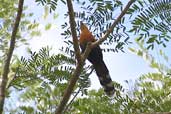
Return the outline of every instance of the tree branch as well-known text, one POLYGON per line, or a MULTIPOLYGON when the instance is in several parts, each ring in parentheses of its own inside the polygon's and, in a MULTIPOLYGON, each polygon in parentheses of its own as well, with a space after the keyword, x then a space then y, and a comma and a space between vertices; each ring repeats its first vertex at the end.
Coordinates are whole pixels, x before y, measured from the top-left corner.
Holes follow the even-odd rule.
POLYGON ((72 2, 71 0, 67 0, 67 4, 69 16, 71 30, 73 41, 74 49, 76 56, 77 61, 80 62, 81 62, 81 56, 79 47, 77 35, 76 30, 76 25, 74 13, 72 2))
POLYGON ((85 61, 85 60, 88 56, 92 48, 98 46, 99 45, 106 40, 109 35, 113 30, 116 25, 118 24, 121 19, 126 13, 131 5, 136 1, 134 0, 130 0, 127 4, 124 9, 121 13, 113 23, 111 27, 107 30, 103 37, 102 37, 98 40, 97 41, 92 43, 88 43, 85 51, 83 55, 83 61, 85 61))
POLYGON ((79 89, 76 93, 71 100, 67 105, 64 111, 64 113, 68 111, 69 108, 79 93, 80 93, 81 89, 80 87, 79 89))
POLYGON ((59 105, 56 109, 56 114, 61 114, 63 112, 64 108, 68 101, 71 95, 75 85, 78 79, 84 64, 82 63, 84 63, 81 58, 81 55, 78 42, 76 30, 76 25, 74 17, 74 12, 72 2, 71 0, 67 0, 67 4, 69 16, 70 22, 71 31, 73 40, 74 48, 74 50, 76 54, 77 64, 76 68, 74 72, 66 89, 62 99, 59 105))
POLYGON ((113 23, 111 26, 106 32, 103 37, 96 41, 97 42, 92 43, 92 48, 97 46, 98 45, 99 45, 106 40, 110 33, 114 31, 113 30, 117 24, 118 24, 121 19, 126 13, 131 5, 136 1, 134 0, 130 0, 127 4, 124 9, 121 13, 113 23))
POLYGON ((69 13, 70 21, 71 31, 73 39, 75 54, 76 52, 77 65, 75 70, 65 91, 64 95, 59 105, 56 110, 56 114, 61 114, 63 112, 64 108, 68 101, 71 95, 75 85, 78 79, 82 69, 85 61, 89 54, 92 48, 100 44, 107 39, 108 35, 112 32, 114 28, 121 19, 124 16, 131 5, 135 0, 130 0, 124 9, 118 17, 113 23, 112 25, 102 38, 99 38, 101 39, 93 43, 88 43, 88 44, 85 51, 83 55, 83 57, 82 58, 80 52, 79 48, 77 36, 75 28, 76 26, 74 18, 74 12, 72 4, 72 2, 71 0, 67 0, 68 11, 69 13))
POLYGON ((6 85, 8 80, 8 76, 10 63, 12 57, 13 51, 15 47, 16 34, 17 34, 18 29, 21 18, 23 8, 24 0, 19 0, 17 15, 17 17, 16 17, 12 33, 10 42, 10 46, 8 51, 6 61, 5 59, 4 64, 2 76, 0 88, 0 114, 2 114, 3 110, 3 109, 5 98, 6 85))
POLYGON ((78 79, 84 64, 82 62, 79 64, 77 64, 76 68, 73 74, 67 87, 64 94, 62 99, 59 105, 56 110, 56 114, 62 114, 62 112, 64 109, 64 108, 68 101, 71 95, 75 85, 78 79))
MULTIPOLYGON (((67 105, 64 111, 65 114, 66 110, 67 112, 69 108, 72 104, 77 96, 80 92, 82 88, 79 88, 79 89, 76 93, 71 100, 67 105)), ((94 68, 90 68, 92 69, 91 70, 88 74, 88 78, 93 72, 94 68)), ((91 66, 93 67, 93 65, 91 66)))

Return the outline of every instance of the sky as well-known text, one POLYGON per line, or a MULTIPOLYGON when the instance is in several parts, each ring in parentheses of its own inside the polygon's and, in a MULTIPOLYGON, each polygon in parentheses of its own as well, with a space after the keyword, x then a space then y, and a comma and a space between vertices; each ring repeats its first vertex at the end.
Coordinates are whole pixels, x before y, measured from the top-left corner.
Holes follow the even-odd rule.
MULTIPOLYGON (((37 51, 42 47, 49 46, 53 48, 52 52, 57 53, 59 52, 59 48, 64 44, 60 35, 62 30, 60 25, 64 23, 64 18, 63 14, 67 11, 67 6, 66 8, 63 4, 59 4, 57 7, 56 13, 60 14, 59 15, 57 19, 53 20, 52 16, 49 16, 46 20, 42 19, 42 16, 44 12, 44 8, 40 5, 35 5, 37 4, 33 1, 26 1, 26 3, 25 4, 29 6, 27 11, 30 12, 34 12, 35 14, 34 19, 38 20, 39 21, 41 25, 40 28, 42 31, 42 35, 37 37, 31 38, 33 39, 29 41, 30 45, 29 47, 33 50, 31 51, 37 51), (54 23, 54 24, 50 30, 46 31, 44 29, 45 24, 50 22, 50 23, 54 23)), ((150 72, 155 72, 155 70, 149 67, 149 65, 143 59, 132 53, 126 49, 125 53, 120 52, 118 53, 108 52, 110 53, 104 53, 104 60, 109 70, 112 80, 116 81, 122 84, 124 84, 124 81, 127 80, 134 80, 136 79, 143 74, 150 72)), ((92 84, 91 88, 95 88, 96 89, 100 87, 101 87, 97 78, 95 74, 92 74, 90 78, 91 78, 91 82, 92 84)), ((14 52, 18 54, 18 55, 27 57, 26 48, 25 46, 21 46, 23 47, 19 48, 14 52)), ((132 44, 128 46, 131 46, 135 44, 132 44)), ((77 6, 76 9, 78 9, 77 6)), ((132 41, 134 40, 132 39, 131 39, 132 41)))

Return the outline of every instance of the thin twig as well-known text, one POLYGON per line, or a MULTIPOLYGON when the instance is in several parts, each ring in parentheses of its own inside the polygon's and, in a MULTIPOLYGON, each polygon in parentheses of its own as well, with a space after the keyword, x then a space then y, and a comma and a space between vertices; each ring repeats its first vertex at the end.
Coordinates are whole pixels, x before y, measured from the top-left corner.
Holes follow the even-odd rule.
POLYGON ((6 61, 5 59, 4 64, 2 76, 0 88, 0 114, 4 113, 3 112, 3 109, 5 98, 6 84, 7 86, 8 76, 10 63, 13 53, 14 47, 15 49, 15 44, 16 36, 18 29, 21 18, 23 8, 24 0, 19 0, 18 8, 17 17, 16 17, 12 33, 10 42, 10 46, 8 51, 6 61))

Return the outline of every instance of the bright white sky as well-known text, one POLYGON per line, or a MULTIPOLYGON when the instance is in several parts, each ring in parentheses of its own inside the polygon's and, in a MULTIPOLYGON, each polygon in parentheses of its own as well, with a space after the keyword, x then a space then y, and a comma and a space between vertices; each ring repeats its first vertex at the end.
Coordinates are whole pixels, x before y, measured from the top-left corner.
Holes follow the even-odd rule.
MULTIPOLYGON (((42 15, 44 11, 43 7, 39 5, 36 5, 34 1, 26 1, 25 5, 26 4, 28 5, 29 9, 28 11, 36 13, 35 14, 35 19, 40 21, 39 22, 43 25, 41 25, 43 31, 41 36, 33 38, 30 42, 30 46, 33 51, 37 51, 42 47, 49 45, 51 47, 53 47, 53 52, 58 52, 58 49, 62 46, 63 42, 62 41, 62 37, 60 36, 61 30, 60 25, 64 23, 64 19, 63 14, 67 11, 67 7, 66 7, 63 5, 58 5, 56 13, 57 12, 59 15, 59 17, 55 20, 52 19, 52 17, 50 17, 47 19, 46 20, 42 19, 42 15), (54 25, 51 30, 47 31, 44 31, 44 25, 49 22, 54 24, 54 25)), ((124 82, 124 80, 128 80, 132 79, 133 80, 137 78, 141 75, 148 72, 154 72, 154 70, 150 68, 146 62, 141 58, 133 54, 128 51, 125 52, 127 53, 121 53, 123 52, 117 53, 104 53, 104 60, 110 72, 110 74, 113 80, 119 82, 123 84, 124 82)), ((101 87, 97 78, 94 74, 91 76, 92 88, 97 88, 101 87)), ((17 49, 15 52, 22 56, 27 56, 26 53, 26 49, 24 47, 17 49)))

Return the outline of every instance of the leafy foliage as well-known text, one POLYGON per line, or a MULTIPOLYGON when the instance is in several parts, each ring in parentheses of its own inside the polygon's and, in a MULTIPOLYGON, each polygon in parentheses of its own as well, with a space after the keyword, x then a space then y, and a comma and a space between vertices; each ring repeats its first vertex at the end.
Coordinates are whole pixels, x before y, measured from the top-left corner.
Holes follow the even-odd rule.
POLYGON ((130 51, 143 58, 149 63, 150 67, 155 69, 158 71, 154 73, 148 73, 141 76, 138 81, 136 85, 137 85, 139 89, 137 89, 139 90, 134 92, 134 96, 136 99, 140 99, 140 101, 138 101, 138 104, 140 104, 139 110, 140 109, 145 112, 151 111, 154 112, 169 112, 171 111, 171 107, 167 106, 170 102, 170 94, 171 96, 170 90, 171 86, 170 84, 171 78, 169 74, 171 70, 170 69, 170 64, 163 64, 170 62, 164 51, 160 50, 159 51, 159 55, 157 56, 160 56, 163 62, 157 61, 156 57, 149 53, 151 52, 144 47, 145 43, 143 42, 137 42, 139 49, 137 47, 136 49, 130 48, 130 51), (164 62, 165 61, 167 62, 164 62))
POLYGON ((146 111, 146 113, 149 109, 149 111, 162 112, 170 112, 171 110, 171 108, 167 106, 167 105, 171 103, 170 100, 170 87, 171 89, 170 83, 171 79, 170 76, 163 75, 159 73, 148 73, 150 74, 143 75, 140 79, 139 87, 141 87, 140 91, 138 92, 136 92, 137 97, 140 97, 142 99, 140 103, 141 103, 141 105, 147 104, 145 105, 149 107, 144 108, 146 111))
MULTIPOLYGON (((92 90, 89 92, 87 97, 83 98, 78 98, 73 104, 69 111, 73 112, 71 113, 76 113, 81 114, 85 112, 89 114, 93 113, 94 114, 100 114, 117 113, 126 114, 130 113, 133 114, 149 112, 170 112, 171 108, 169 107, 170 101, 170 82, 171 78, 167 76, 162 76, 161 74, 155 73, 150 73, 152 74, 147 74, 142 76, 134 85, 137 89, 131 92, 133 96, 129 96, 131 95, 125 90, 120 90, 119 88, 114 98, 109 98, 103 94, 102 90, 97 90, 99 91, 92 90)), ((118 88, 117 86, 114 87, 118 88)))
POLYGON ((50 12, 55 11, 57 4, 58 0, 35 0, 35 2, 37 2, 39 4, 44 5, 42 6, 46 5, 50 7, 50 12))
MULTIPOLYGON (((171 103, 170 91, 171 87, 171 79, 170 75, 167 75, 168 71, 170 71, 170 66, 167 66, 162 64, 155 61, 153 56, 146 52, 148 51, 149 52, 143 45, 139 45, 140 49, 135 48, 137 49, 130 48, 132 52, 136 54, 141 57, 146 57, 145 59, 149 62, 151 67, 156 69, 159 71, 158 72, 143 74, 145 75, 140 76, 140 78, 134 82, 126 81, 128 85, 129 89, 122 89, 124 88, 120 85, 114 82, 116 90, 116 94, 113 98, 109 98, 103 94, 101 89, 97 91, 93 90, 89 91, 87 96, 82 98, 78 98, 71 106, 70 111, 73 113, 81 114, 87 112, 85 113, 92 114, 107 114, 111 113, 126 114, 137 114, 141 113, 158 112, 170 112, 171 108, 169 104, 171 103), (154 68, 153 64, 157 64, 154 68)), ((160 56, 164 57, 164 60, 168 61, 167 57, 166 56, 163 51, 160 56)))
POLYGON ((166 74, 170 73, 170 66, 169 64, 170 62, 168 57, 162 49, 158 50, 159 52, 158 51, 157 56, 158 57, 154 56, 154 52, 151 52, 151 55, 149 50, 145 48, 145 44, 146 45, 144 41, 141 41, 141 42, 136 39, 136 43, 137 43, 139 48, 135 47, 137 48, 129 48, 130 51, 136 54, 136 55, 141 57, 147 61, 148 61, 148 62, 150 66, 151 67, 155 69, 162 74, 166 74), (163 62, 161 63, 159 59, 158 61, 159 57, 158 59, 159 55, 161 58, 160 58, 163 62))
POLYGON ((10 2, 6 0, 7 1, 2 2, 0 6, 2 9, 2 11, 0 11, 0 37, 1 35, 0 42, 0 50, 1 48, 2 52, 4 52, 8 49, 7 48, 6 46, 8 45, 8 43, 6 39, 9 39, 10 35, 11 27, 11 21, 13 16, 14 18, 14 12, 16 11, 16 7, 13 7, 14 3, 15 5, 17 1, 15 0, 11 2, 10 2), (6 10, 9 9, 8 11, 6 10), (6 8, 8 9, 5 9, 6 8), (11 18, 8 18, 9 17, 11 18))
MULTIPOLYGON (((78 8, 75 8, 75 15, 77 27, 77 31, 78 33, 80 32, 79 28, 80 24, 80 21, 82 21, 87 24, 95 37, 98 38, 102 37, 102 36, 111 25, 116 18, 116 14, 117 16, 119 11, 120 13, 122 10, 122 3, 119 1, 99 0, 95 0, 85 1, 75 0, 74 3, 78 5, 78 8)), ((130 43, 128 40, 129 40, 129 37, 125 30, 126 30, 125 26, 121 23, 124 23, 124 17, 114 30, 112 34, 110 34, 106 42, 102 43, 106 46, 104 50, 108 52, 110 51, 113 52, 118 52, 119 50, 124 51, 123 49, 124 45, 126 45, 130 43), (112 48, 107 47, 109 44, 112 48)), ((65 31, 60 35, 63 35, 66 40, 67 44, 69 44, 68 48, 72 46, 72 42, 69 38, 71 37, 70 27, 69 27, 68 23, 65 22, 62 26, 62 29, 65 31)), ((57 5, 57 1, 55 0, 55 2, 54 4, 54 0, 36 0, 36 2, 46 6, 50 4, 50 7, 51 9, 55 10, 55 9, 57 5), (54 9, 51 7, 55 7, 54 9)), ((64 13, 66 19, 68 17, 68 13, 67 13, 65 15, 64 13)), ((66 4, 65 1, 61 0, 64 4, 66 4)))
MULTIPOLYGON (((131 18, 126 18, 129 16, 125 16, 121 21, 115 28, 112 34, 109 35, 108 40, 102 44, 109 46, 107 45, 109 45, 113 48, 109 48, 105 47, 106 52, 107 51, 118 52, 119 50, 124 51, 123 46, 130 43, 129 40, 130 36, 131 35, 126 32, 128 31, 130 32, 138 35, 138 40, 145 40, 147 45, 148 50, 149 49, 153 49, 155 45, 154 44, 156 43, 160 45, 160 44, 166 47, 166 43, 170 40, 170 19, 171 21, 170 12, 170 4, 171 4, 170 0, 144 0, 142 1, 138 0, 129 10, 127 13, 130 17, 131 18), (133 27, 127 27, 128 25, 133 27), (131 19, 131 23, 129 23, 130 21, 131 19)), ((77 24, 77 30, 79 33, 79 27, 80 21, 82 21, 86 23, 90 28, 90 29, 96 38, 100 38, 111 25, 112 21, 116 19, 116 15, 117 15, 119 14, 117 13, 122 11, 123 3, 120 1, 97 0, 93 0, 85 1, 75 0, 75 3, 77 3, 79 7, 75 10, 79 9, 75 13, 76 20, 77 24)), ((66 30, 61 34, 68 40, 66 40, 66 42, 71 41, 67 39, 72 36, 71 35, 70 28, 67 23, 63 23, 62 28, 66 30)), ((51 3, 56 7, 57 3, 57 1, 56 0, 53 4, 53 0, 39 0, 35 2, 37 2, 42 4, 43 5, 47 5, 51 3)), ((65 14, 66 18, 68 17, 68 14, 65 14)), ((65 1, 61 0, 65 5, 65 1)))
MULTIPOLYGON (((19 64, 18 69, 13 81, 10 83, 9 87, 12 87, 16 89, 16 91, 23 91, 21 95, 20 102, 22 104, 19 109, 26 112, 31 108, 34 112, 45 113, 48 109, 49 113, 55 111, 55 106, 59 103, 59 99, 61 98, 64 93, 64 91, 71 76, 73 69, 74 71, 75 60, 62 54, 59 54, 55 55, 50 53, 50 49, 51 48, 47 47, 46 48, 42 48, 39 52, 35 52, 29 51, 30 55, 30 58, 26 59, 27 58, 22 57, 18 64, 19 64), (25 104, 27 102, 31 103, 29 104, 33 104, 35 105, 30 105, 27 109, 25 104)), ((89 75, 92 73, 87 72, 92 68, 88 66, 83 69, 83 70, 80 76, 80 78, 75 88, 76 92, 79 88, 79 93, 85 94, 87 93, 87 89, 90 85, 89 75)), ((77 93, 73 92, 73 96, 77 93)))
MULTIPOLYGON (((85 66, 81 73, 80 78, 75 88, 75 90, 72 94, 73 98, 79 94, 76 93, 82 93, 83 96, 76 99, 77 100, 72 99, 65 110, 68 113, 84 114, 82 113, 99 114, 122 113, 127 114, 129 113, 134 114, 148 112, 154 112, 171 111, 170 105, 171 101, 170 97, 171 79, 166 73, 170 73, 170 67, 166 66, 163 64, 159 63, 149 54, 147 49, 140 44, 141 50, 138 50, 131 48, 131 50, 141 57, 145 57, 150 63, 151 67, 158 70, 158 72, 145 74, 138 79, 133 85, 130 90, 123 89, 121 85, 115 82, 116 95, 112 98, 105 96, 101 88, 97 91, 93 90, 87 91, 90 84, 89 76, 93 70, 91 66, 85 66)), ((72 51, 72 41, 70 40, 71 34, 68 23, 64 23, 61 27, 65 30, 62 35, 65 37, 67 46, 60 49, 66 54, 50 54, 50 47, 43 48, 38 52, 29 51, 30 56, 27 58, 22 57, 22 59, 17 61, 11 68, 12 74, 12 78, 8 85, 10 89, 21 92, 19 101, 21 105, 11 112, 20 113, 54 113, 56 106, 63 95, 67 84, 75 65, 74 51, 72 51)), ((130 31, 136 34, 140 34, 138 41, 144 44, 144 40, 148 44, 148 48, 154 48, 154 42, 165 45, 165 41, 169 41, 169 33, 170 11, 166 11, 170 9, 170 1, 168 0, 159 1, 155 0, 149 0, 147 1, 137 1, 129 11, 128 13, 133 19, 132 23, 133 27, 130 31), (150 34, 154 31, 159 31, 159 34, 150 34), (132 14, 138 13, 136 16, 132 14)), ((74 2, 79 4, 79 12, 75 12, 77 23, 77 30, 79 33, 79 22, 83 21, 89 25, 90 29, 97 38, 100 38, 110 26, 118 12, 121 12, 123 4, 119 1, 95 0, 84 1, 76 0, 74 2)), ((128 43, 129 37, 126 32, 126 28, 124 24, 126 18, 123 18, 112 33, 108 38, 104 45, 108 46, 109 45, 115 48, 104 49, 108 51, 116 51, 120 50, 123 51, 123 46, 128 43)), ((3 51, 9 42, 5 42, 5 37, 9 39, 9 35, 11 28, 8 18, 3 20, 0 34, 2 35, 2 39, 0 41, 4 43, 1 47, 3 51), (6 34, 2 33, 7 30, 6 34), (4 25, 7 23, 8 26, 4 25)), ((55 11, 58 0, 36 0, 36 2, 50 7, 50 11, 55 11)), ((27 24, 28 29, 32 30, 39 25, 35 23, 31 24, 24 20, 20 31, 26 29, 24 25, 27 24)), ((168 57, 160 50, 160 54, 168 61, 168 57)), ((48 24, 45 29, 49 29, 52 24, 48 24)), ((7 15, 14 18, 14 14, 7 15)), ((18 39, 20 39, 22 35, 18 34, 18 39)), ((0 13, 0 15, 5 15, 5 13, 0 13)), ((68 18, 68 13, 64 15, 68 18)), ((13 4, 8 6, 10 7, 15 5, 13 4)), ((12 3, 17 1, 9 2, 6 3, 12 3)), ((131 84, 127 80, 128 85, 131 84)), ((16 11, 12 10, 13 14, 16 11)), ((61 1, 65 4, 64 0, 61 1)), ((22 41, 26 41, 22 39, 22 41)))
MULTIPOLYGON (((31 57, 30 55, 30 59, 26 60, 25 58, 21 58, 21 62, 19 68, 18 74, 18 78, 21 78, 21 80, 24 76, 28 82, 30 82, 34 83, 34 80, 37 79, 42 80, 47 79, 47 81, 51 81, 48 83, 53 83, 53 84, 58 82, 61 80, 68 80, 68 77, 67 77, 72 70, 72 68, 66 67, 63 70, 63 66, 59 66, 65 64, 66 61, 68 65, 70 64, 74 64, 74 60, 68 58, 60 54, 58 55, 54 55, 50 56, 49 48, 48 47, 46 48, 42 48, 38 53, 30 51, 31 57), (57 77, 55 76, 56 74, 57 76, 57 77)), ((18 81, 21 83, 18 85, 22 85, 21 81, 18 81)), ((15 81, 14 82, 15 84, 15 81)))
POLYGON ((132 29, 129 31, 137 34, 139 34, 139 36, 138 40, 144 40, 147 44, 147 48, 149 49, 153 49, 155 43, 160 44, 161 44, 165 47, 166 47, 166 43, 171 39, 170 34, 171 31, 170 30, 171 24, 170 26, 171 18, 171 10, 170 12, 171 6, 171 1, 169 0, 145 0, 141 1, 138 1, 136 5, 135 3, 133 6, 129 11, 131 17, 133 18, 132 23, 132 29))
MULTIPOLYGON (((11 2, 7 0, 3 0, 3 1, 0 5, 1 9, 0 14, 0 51, 1 49, 0 56, 0 63, 4 58, 8 49, 9 43, 11 37, 11 33, 12 31, 15 18, 16 18, 17 6, 18 1, 16 0, 14 0, 11 2)), ((34 22, 33 22, 28 18, 33 17, 33 13, 32 12, 26 13, 25 12, 22 14, 22 18, 20 24, 19 30, 16 37, 16 42, 15 46, 16 48, 22 45, 28 45, 27 41, 34 32, 34 35, 40 35, 40 31, 38 31, 39 24, 34 20, 34 22), (23 37, 27 34, 30 37, 23 37)), ((28 9, 27 8, 27 6, 24 6, 24 10, 28 9)))
MULTIPOLYGON (((80 21, 82 21, 88 25, 90 30, 97 39, 101 37, 106 31, 106 30, 110 28, 111 24, 115 19, 116 18, 115 15, 119 13, 117 12, 122 12, 118 9, 122 7, 122 3, 119 1, 110 1, 104 0, 98 1, 100 0, 81 1, 77 0, 76 3, 81 7, 77 8, 80 10, 75 12, 76 22, 77 26, 77 30, 78 34, 80 32, 79 28, 80 24, 80 21)), ((118 52, 119 50, 124 51, 123 48, 123 46, 130 43, 128 40, 129 38, 125 31, 125 27, 123 26, 122 22, 124 22, 124 18, 116 27, 113 32, 109 35, 108 39, 102 44, 106 46, 105 47, 104 50, 107 52, 111 51, 112 52, 118 52), (107 47, 109 45, 112 47, 107 47)), ((70 38, 70 28, 67 23, 64 23, 62 26, 63 29, 65 29, 64 33, 61 34, 67 39, 70 38)), ((66 18, 68 17, 68 14, 65 14, 66 18)))

